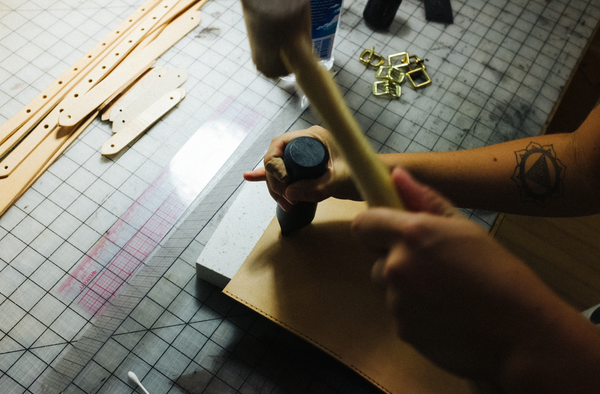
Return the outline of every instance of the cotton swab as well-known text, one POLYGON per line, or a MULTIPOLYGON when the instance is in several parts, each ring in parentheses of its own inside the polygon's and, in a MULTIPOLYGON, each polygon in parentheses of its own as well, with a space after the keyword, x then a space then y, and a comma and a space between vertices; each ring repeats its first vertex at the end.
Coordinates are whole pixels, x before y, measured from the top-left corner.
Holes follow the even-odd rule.
POLYGON ((145 394, 149 394, 148 392, 141 383, 137 376, 134 372, 130 371, 128 373, 129 378, 137 384, 145 394))

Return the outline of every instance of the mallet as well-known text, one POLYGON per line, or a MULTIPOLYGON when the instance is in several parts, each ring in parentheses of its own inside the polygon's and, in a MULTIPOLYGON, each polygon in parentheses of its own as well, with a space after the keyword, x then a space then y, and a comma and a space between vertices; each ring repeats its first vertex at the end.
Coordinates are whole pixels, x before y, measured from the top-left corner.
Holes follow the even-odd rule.
POLYGON ((382 161, 378 159, 344 101, 342 96, 330 73, 318 63, 319 59, 314 55, 311 37, 310 0, 242 0, 244 15, 254 62, 260 72, 271 78, 294 73, 298 84, 302 89, 310 102, 317 110, 331 132, 351 170, 355 181, 361 194, 370 206, 382 206, 403 209, 403 205, 395 190, 388 170, 382 161))

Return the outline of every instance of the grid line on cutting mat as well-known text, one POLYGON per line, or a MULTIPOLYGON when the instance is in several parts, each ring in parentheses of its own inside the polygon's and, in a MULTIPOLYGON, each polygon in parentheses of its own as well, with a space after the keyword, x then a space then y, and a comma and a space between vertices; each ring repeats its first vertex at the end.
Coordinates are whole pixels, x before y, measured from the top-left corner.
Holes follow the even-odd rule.
MULTIPOLYGON (((89 316, 57 296, 57 289, 90 246, 127 210, 192 134, 227 97, 232 96, 262 112, 271 121, 289 112, 279 131, 320 123, 309 109, 300 116, 294 89, 258 76, 251 62, 239 0, 211 0, 204 9, 201 26, 184 38, 159 60, 160 66, 188 68, 187 98, 142 138, 115 159, 99 159, 99 147, 112 134, 108 124, 96 121, 0 220, 0 392, 42 393, 45 378, 81 333, 90 328, 89 316)), ((448 26, 425 23, 421 1, 405 0, 389 32, 372 32, 361 19, 365 1, 346 0, 339 30, 335 69, 338 83, 372 145, 380 152, 443 150, 469 148, 538 133, 600 16, 600 8, 592 1, 505 0, 492 3, 481 0, 452 1, 456 23, 448 26), (399 101, 383 101, 369 95, 375 73, 356 61, 361 51, 372 46, 385 55, 407 50, 425 59, 433 81, 432 86, 416 92, 405 86, 399 101)), ((214 227, 210 220, 239 185, 239 178, 233 178, 216 193, 213 204, 189 219, 188 225, 156 256, 172 266, 151 290, 128 296, 142 300, 88 366, 72 392, 83 392, 84 376, 97 383, 96 392, 132 393, 134 389, 125 372, 134 370, 153 394, 163 392, 179 393, 194 384, 205 392, 350 392, 374 392, 372 387, 275 325, 233 303, 210 284, 195 280, 194 262, 214 227), (173 262, 167 262, 176 249, 186 251, 173 262), (200 236, 193 230, 205 227, 200 236)), ((38 1, 3 1, 0 7, 0 124, 17 112, 140 3, 118 0, 107 4, 97 1, 61 0, 50 3, 38 1)), ((471 218, 489 226, 494 214, 474 211, 471 218)), ((260 161, 248 158, 246 170, 260 161)))

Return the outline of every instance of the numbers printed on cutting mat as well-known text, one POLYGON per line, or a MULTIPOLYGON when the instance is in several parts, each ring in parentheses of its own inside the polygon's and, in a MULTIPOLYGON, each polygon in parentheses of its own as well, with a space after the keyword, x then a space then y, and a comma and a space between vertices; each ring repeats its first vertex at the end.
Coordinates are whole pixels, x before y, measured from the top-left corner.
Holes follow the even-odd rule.
POLYGON ((175 69, 173 70, 167 70, 159 75, 150 88, 144 90, 143 94, 117 114, 115 114, 113 122, 113 133, 117 133, 125 127, 127 123, 134 119, 141 113, 167 93, 175 89, 183 84, 187 78, 189 72, 185 69, 175 69))
POLYGON ((114 134, 111 138, 104 143, 101 149, 101 155, 112 155, 118 153, 128 144, 134 140, 152 125, 160 118, 179 103, 185 96, 185 90, 182 88, 178 88, 165 94, 130 121, 119 132, 114 134))

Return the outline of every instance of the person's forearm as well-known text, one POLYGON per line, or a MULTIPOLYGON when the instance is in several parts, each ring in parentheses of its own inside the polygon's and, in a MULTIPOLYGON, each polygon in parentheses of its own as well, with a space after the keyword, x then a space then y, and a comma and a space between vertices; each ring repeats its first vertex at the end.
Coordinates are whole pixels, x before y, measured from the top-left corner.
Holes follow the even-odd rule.
POLYGON ((381 155, 382 160, 390 167, 401 165, 413 174, 416 178, 438 190, 459 207, 490 210, 511 213, 546 216, 563 216, 584 215, 600 212, 596 187, 590 184, 590 174, 581 165, 575 142, 574 134, 555 135, 534 137, 476 149, 451 152, 411 153, 381 155))

